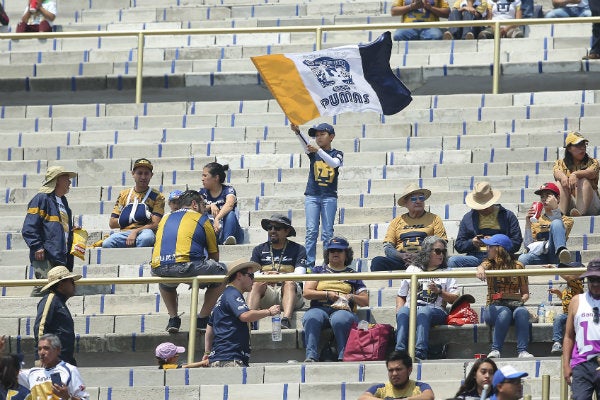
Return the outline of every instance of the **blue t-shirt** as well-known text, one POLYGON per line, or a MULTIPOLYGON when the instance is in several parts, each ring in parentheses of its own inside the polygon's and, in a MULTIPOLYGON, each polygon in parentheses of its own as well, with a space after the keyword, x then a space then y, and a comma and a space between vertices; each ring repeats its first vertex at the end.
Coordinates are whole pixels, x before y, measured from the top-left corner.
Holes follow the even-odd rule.
POLYGON ((211 313, 208 323, 213 329, 214 336, 212 350, 209 356, 209 360, 211 363, 215 361, 224 361, 241 360, 247 365, 249 361, 250 353, 250 333, 248 325, 240 320, 238 316, 250 310, 241 292, 233 286, 229 285, 218 299, 211 313))
MULTIPOLYGON (((310 161, 310 169, 306 189, 304 194, 307 196, 337 197, 338 178, 339 174, 339 168, 332 168, 316 153, 307 153, 310 161)), ((324 150, 330 157, 339 159, 341 167, 343 160, 343 152, 335 149, 328 150, 330 151, 324 150)))
MULTIPOLYGON (((219 209, 223 207, 226 201, 226 198, 229 194, 237 197, 235 189, 231 186, 227 185, 222 185, 222 191, 218 196, 214 197, 211 195, 210 191, 204 188, 200 188, 199 192, 201 196, 204 200, 207 205, 216 204, 219 209)), ((237 206, 237 199, 234 204, 233 211, 237 206)))

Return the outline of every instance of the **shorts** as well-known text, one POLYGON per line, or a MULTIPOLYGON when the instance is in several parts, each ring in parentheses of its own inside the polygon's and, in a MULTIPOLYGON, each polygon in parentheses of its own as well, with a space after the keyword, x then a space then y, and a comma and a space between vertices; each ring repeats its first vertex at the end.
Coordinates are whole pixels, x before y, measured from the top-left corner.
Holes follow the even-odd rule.
MULTIPOLYGON (((157 267, 152 269, 152 275, 162 277, 191 277, 211 275, 226 275, 226 269, 225 265, 211 259, 203 260, 177 263, 166 265, 160 265, 157 267)), ((159 283, 159 287, 164 290, 174 292, 180 283, 159 283)), ((205 289, 219 286, 222 283, 206 283, 200 284, 200 288, 205 289)))
MULTIPOLYGON (((266 309, 276 304, 282 305, 282 291, 283 285, 279 286, 272 285, 268 285, 266 289, 265 294, 260 302, 260 309, 266 309)), ((294 305, 294 310, 301 309, 304 305, 304 299, 302 295, 302 288, 299 282, 295 282, 296 290, 294 305)))

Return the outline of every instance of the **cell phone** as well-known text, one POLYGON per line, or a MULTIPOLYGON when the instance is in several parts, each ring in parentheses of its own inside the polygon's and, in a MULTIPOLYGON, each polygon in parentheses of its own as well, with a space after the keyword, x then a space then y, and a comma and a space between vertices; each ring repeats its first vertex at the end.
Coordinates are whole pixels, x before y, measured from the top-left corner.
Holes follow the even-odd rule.
POLYGON ((62 386, 63 384, 61 378, 60 373, 56 372, 54 374, 53 372, 50 376, 52 383, 57 385, 62 386))

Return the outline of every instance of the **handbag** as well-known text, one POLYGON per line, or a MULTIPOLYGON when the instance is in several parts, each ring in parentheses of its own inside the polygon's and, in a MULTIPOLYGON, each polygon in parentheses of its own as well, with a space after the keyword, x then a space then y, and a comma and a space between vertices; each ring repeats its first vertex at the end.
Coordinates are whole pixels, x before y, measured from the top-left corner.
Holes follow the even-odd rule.
POLYGON ((343 361, 371 361, 384 360, 390 347, 395 343, 394 338, 394 328, 388 324, 369 324, 368 329, 359 329, 357 325, 353 324, 344 350, 343 361))
POLYGON ((447 317, 447 324, 461 326, 465 324, 476 324, 479 322, 477 313, 471 308, 470 304, 475 302, 474 296, 466 294, 459 297, 452 305, 450 312, 447 317))

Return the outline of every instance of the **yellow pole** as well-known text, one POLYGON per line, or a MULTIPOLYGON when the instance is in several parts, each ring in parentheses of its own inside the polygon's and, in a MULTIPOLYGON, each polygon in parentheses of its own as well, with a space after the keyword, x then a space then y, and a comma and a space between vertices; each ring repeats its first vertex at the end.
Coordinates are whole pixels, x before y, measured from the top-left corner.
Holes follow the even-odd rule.
POLYGON ((197 278, 193 280, 192 287, 191 299, 190 310, 190 328, 188 340, 188 363, 194 362, 196 338, 197 321, 198 309, 199 285, 199 281, 197 278))
POLYGON ((564 364, 564 360, 562 356, 561 357, 560 378, 560 399, 562 400, 566 400, 570 397, 568 397, 568 393, 569 387, 565 379, 563 366, 564 364))
POLYGON ((493 71, 493 83, 492 94, 499 94, 499 81, 501 69, 500 62, 500 24, 498 20, 494 24, 494 48, 493 71))
POLYGON ((321 50, 322 44, 322 29, 321 27, 317 27, 316 30, 316 49, 317 51, 321 50))
POLYGON ((545 374, 546 375, 542 375, 542 400, 549 400, 550 398, 550 376, 545 374))
POLYGON ((137 62, 136 88, 135 99, 137 104, 141 103, 142 90, 143 74, 143 66, 144 44, 144 34, 142 31, 138 33, 137 62))
POLYGON ((532 400, 532 396, 529 394, 523 396, 523 400, 532 400))
POLYGON ((414 359, 415 357, 416 331, 417 295, 418 290, 418 279, 416 275, 412 275, 410 283, 411 284, 410 291, 410 301, 409 324, 408 351, 410 355, 414 359))

